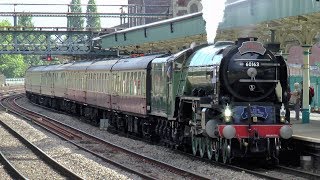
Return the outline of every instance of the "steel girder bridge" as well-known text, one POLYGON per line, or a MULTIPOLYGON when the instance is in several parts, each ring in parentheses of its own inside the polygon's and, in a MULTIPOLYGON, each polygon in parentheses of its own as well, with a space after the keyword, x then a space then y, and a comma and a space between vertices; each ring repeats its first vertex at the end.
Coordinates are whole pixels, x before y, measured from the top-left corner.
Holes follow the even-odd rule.
MULTIPOLYGON (((166 19, 172 17, 172 14, 166 13, 159 14, 143 13, 138 13, 137 9, 144 9, 145 7, 140 7, 136 5, 97 5, 95 6, 112 7, 117 7, 122 11, 118 13, 90 13, 92 14, 76 12, 78 13, 71 12, 71 4, 24 4, 0 3, 0 7, 6 7, 9 11, 2 10, 0 13, 0 17, 8 17, 13 18, 13 26, 5 26, 0 27, 0 54, 20 54, 29 55, 31 54, 46 55, 117 55, 117 51, 110 48, 106 50, 101 48, 98 44, 95 44, 93 40, 100 35, 109 33, 119 29, 126 28, 131 25, 139 25, 145 21, 138 21, 148 18, 166 19), (114 28, 101 28, 97 29, 91 28, 78 28, 54 27, 54 21, 53 23, 53 27, 21 27, 17 26, 17 19, 22 16, 41 17, 45 17, 49 20, 52 17, 63 17, 82 17, 93 16, 103 18, 119 18, 121 23, 120 27, 114 28), (25 12, 22 7, 27 7, 32 5, 32 9, 42 9, 46 12, 25 12), (51 12, 45 9, 47 8, 52 9, 60 9, 64 12, 51 12), (129 13, 125 13, 125 9, 129 13)), ((79 6, 86 6, 89 4, 82 4, 79 6)))
POLYGON ((60 31, 26 30, 17 30, 13 28, 9 28, 8 30, 0 30, 0 54, 21 54, 28 55, 32 54, 47 55, 72 55, 95 54, 101 54, 112 55, 115 53, 112 51, 103 51, 95 48, 94 44, 92 42, 92 38, 96 35, 91 31, 60 31))

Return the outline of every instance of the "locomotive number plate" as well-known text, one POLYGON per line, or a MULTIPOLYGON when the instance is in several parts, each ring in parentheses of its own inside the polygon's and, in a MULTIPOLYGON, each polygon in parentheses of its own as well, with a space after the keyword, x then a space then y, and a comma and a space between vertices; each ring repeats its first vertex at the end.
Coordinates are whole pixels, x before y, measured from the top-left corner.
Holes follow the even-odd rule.
POLYGON ((251 61, 249 62, 245 62, 242 64, 246 67, 259 67, 260 66, 260 62, 255 62, 251 61))

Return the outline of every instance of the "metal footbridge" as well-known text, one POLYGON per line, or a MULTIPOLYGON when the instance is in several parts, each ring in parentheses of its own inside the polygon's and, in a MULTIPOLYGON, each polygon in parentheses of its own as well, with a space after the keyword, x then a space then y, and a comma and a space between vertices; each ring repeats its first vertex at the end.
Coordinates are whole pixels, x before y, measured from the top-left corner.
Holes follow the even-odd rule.
MULTIPOLYGON (((34 4, 0 3, 1 10, 0 15, 1 18, 6 19, 13 20, 13 26, 0 26, 0 54, 22 54, 29 55, 29 54, 52 55, 116 55, 117 51, 108 49, 109 50, 102 49, 99 45, 94 43, 93 39, 101 35, 132 26, 138 25, 147 19, 165 19, 169 18, 173 15, 169 13, 160 13, 156 14, 152 13, 137 13, 136 9, 143 8, 137 5, 96 5, 97 7, 119 9, 119 12, 111 13, 100 12, 88 14, 89 13, 71 12, 71 4, 34 4), (66 21, 68 17, 86 17, 91 16, 99 17, 103 20, 117 19, 121 21, 121 25, 113 28, 101 28, 97 29, 93 28, 77 28, 59 27, 55 25, 57 17, 62 21, 66 21), (50 21, 54 18, 51 27, 22 27, 17 24, 19 18, 24 16, 42 18, 41 20, 50 21), (30 13, 23 10, 27 7, 33 7, 28 9, 33 9, 30 13), (62 10, 58 12, 57 10, 62 10)), ((87 4, 80 4, 80 6, 87 6, 87 4)))
MULTIPOLYGON (((205 22, 202 17, 202 13, 198 13, 172 18, 172 13, 158 14, 154 14, 125 13, 123 11, 116 13, 98 13, 97 15, 106 18, 116 18, 121 20, 122 25, 114 28, 106 28, 96 29, 56 27, 45 27, 20 27, 16 26, 8 27, 0 27, 0 54, 55 54, 68 55, 97 54, 108 55, 116 53, 119 49, 137 52, 177 51, 186 47, 192 42, 202 43, 206 41, 205 22), (151 18, 166 19, 158 22, 145 25, 139 25, 144 21, 137 21, 142 18, 151 18), (128 24, 129 20, 136 23, 137 26, 129 27, 128 24)), ((225 12, 224 22, 220 24, 217 36, 217 40, 234 40, 240 36, 257 36, 261 41, 268 42, 274 41, 280 42, 283 52, 287 52, 290 47, 294 44, 314 44, 319 41, 320 37, 317 19, 320 17, 320 1, 314 0, 227 0, 225 12)), ((74 13, 70 12, 70 5, 66 4, 0 4, 0 6, 12 6, 12 11, 4 12, 0 12, 0 17, 13 18, 15 26, 18 18, 22 16, 44 17, 50 21, 50 17, 65 17, 76 16, 85 17, 87 13, 74 13), (42 12, 39 10, 32 12, 26 12, 21 10, 17 7, 32 6, 60 7, 65 10, 62 12, 42 12)), ((118 5, 119 9, 128 9, 134 7, 125 5, 118 5)))

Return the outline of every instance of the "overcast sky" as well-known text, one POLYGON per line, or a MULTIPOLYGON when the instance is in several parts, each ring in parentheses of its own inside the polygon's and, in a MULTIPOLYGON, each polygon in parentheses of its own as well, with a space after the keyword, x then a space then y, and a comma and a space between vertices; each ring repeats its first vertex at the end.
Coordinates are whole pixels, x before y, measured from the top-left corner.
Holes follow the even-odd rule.
MULTIPOLYGON (((69 4, 72 0, 0 0, 0 12, 14 12, 14 5, 2 5, 6 3, 36 4, 69 4)), ((67 17, 33 17, 33 21, 36 27, 67 27, 67 17)), ((17 5, 15 10, 19 12, 23 11, 28 12, 67 12, 68 8, 67 5, 61 6, 31 6, 30 5, 26 6, 21 5, 17 5)), ((97 5, 128 5, 128 0, 95 0, 97 5)), ((117 18, 101 18, 101 27, 112 27, 120 24, 120 20, 117 18)), ((120 13, 120 6, 112 7, 98 6, 98 12, 105 13, 120 13)), ((8 17, 0 16, 0 20, 7 19, 13 24, 13 17, 8 17)), ((89 0, 81 0, 81 4, 87 4, 89 0)), ((82 6, 82 12, 86 12, 86 6, 82 6)))

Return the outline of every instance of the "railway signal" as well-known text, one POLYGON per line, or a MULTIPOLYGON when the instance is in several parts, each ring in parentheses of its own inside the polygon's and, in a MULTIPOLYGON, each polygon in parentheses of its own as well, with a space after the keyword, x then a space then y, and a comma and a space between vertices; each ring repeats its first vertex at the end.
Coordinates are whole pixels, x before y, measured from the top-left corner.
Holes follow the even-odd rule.
POLYGON ((45 61, 52 61, 53 59, 51 55, 49 54, 45 56, 42 56, 42 60, 45 61))
POLYGON ((48 61, 52 61, 52 59, 51 55, 47 55, 46 61, 47 60, 48 61))

